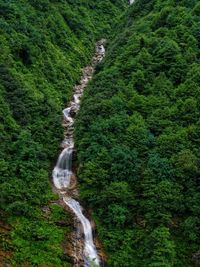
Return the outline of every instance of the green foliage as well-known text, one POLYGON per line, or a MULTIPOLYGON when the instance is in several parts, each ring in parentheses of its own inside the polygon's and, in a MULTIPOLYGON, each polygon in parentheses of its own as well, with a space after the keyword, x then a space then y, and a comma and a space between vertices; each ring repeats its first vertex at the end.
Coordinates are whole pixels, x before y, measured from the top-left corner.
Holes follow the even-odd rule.
POLYGON ((17 248, 17 252, 15 254, 14 258, 14 262, 18 265, 26 262, 30 262, 34 265, 42 265, 46 264, 56 266, 68 266, 67 262, 62 260, 63 254, 62 247, 59 245, 63 242, 64 234, 64 229, 60 229, 55 225, 51 222, 46 222, 42 220, 34 220, 30 221, 25 218, 20 218, 16 224, 15 229, 12 233, 13 245, 17 248))
POLYGON ((149 237, 149 240, 146 241, 145 248, 149 248, 146 253, 146 257, 148 257, 148 259, 144 266, 158 267, 169 267, 173 266, 174 258, 175 257, 174 242, 170 240, 170 238, 169 229, 164 227, 159 227, 155 229, 152 232, 149 237))
POLYGON ((76 124, 76 139, 78 158, 81 167, 79 171, 81 196, 92 209, 97 222, 98 234, 108 254, 108 266, 129 266, 134 267, 147 266, 184 267, 200 265, 199 252, 200 245, 198 216, 200 211, 199 180, 200 175, 199 164, 200 96, 199 92, 200 74, 200 31, 199 0, 185 1, 136 0, 124 15, 118 28, 114 34, 113 40, 108 43, 106 59, 98 66, 93 80, 86 90, 76 124))
POLYGON ((67 261, 62 251, 62 243, 65 233, 69 228, 60 226, 57 222, 62 219, 67 221, 69 216, 52 206, 49 216, 45 216, 41 208, 49 205, 50 200, 55 200, 56 196, 52 193, 49 181, 50 171, 58 153, 58 146, 62 139, 62 110, 71 97, 73 87, 80 77, 82 68, 88 63, 94 51, 94 44, 98 38, 106 37, 117 21, 119 16, 126 6, 126 1, 120 0, 114 2, 109 0, 101 1, 64 0, 60 1, 40 0, 14 0, 8 1, 0 0, 0 103, 0 169, 1 195, 0 208, 4 212, 5 220, 13 226, 11 232, 13 259, 16 266, 26 265, 35 266, 67 266, 67 261))

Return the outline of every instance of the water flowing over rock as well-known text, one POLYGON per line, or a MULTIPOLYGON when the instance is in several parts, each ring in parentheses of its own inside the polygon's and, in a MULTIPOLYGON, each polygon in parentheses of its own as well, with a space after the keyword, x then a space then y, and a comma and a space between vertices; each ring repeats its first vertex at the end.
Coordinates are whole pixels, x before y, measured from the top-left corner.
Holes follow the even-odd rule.
POLYGON ((76 215, 77 220, 75 224, 76 230, 76 235, 77 236, 73 237, 74 241, 74 249, 73 254, 74 262, 73 266, 83 266, 85 267, 100 266, 100 258, 97 251, 93 241, 92 228, 90 221, 84 216, 80 203, 73 198, 79 196, 76 187, 76 176, 72 170, 72 160, 74 148, 73 131, 74 133, 74 118, 79 109, 80 105, 80 100, 85 88, 92 77, 96 64, 100 62, 103 58, 105 54, 105 50, 104 46, 105 40, 102 40, 96 43, 96 51, 94 56, 92 59, 91 65, 87 66, 83 69, 83 74, 79 83, 74 88, 73 100, 70 102, 68 107, 63 110, 63 114, 64 118, 63 126, 65 130, 64 133, 64 139, 61 145, 63 149, 58 158, 57 163, 52 173, 55 190, 59 195, 64 204, 76 215), (80 224, 84 235, 83 245, 81 242, 80 224))

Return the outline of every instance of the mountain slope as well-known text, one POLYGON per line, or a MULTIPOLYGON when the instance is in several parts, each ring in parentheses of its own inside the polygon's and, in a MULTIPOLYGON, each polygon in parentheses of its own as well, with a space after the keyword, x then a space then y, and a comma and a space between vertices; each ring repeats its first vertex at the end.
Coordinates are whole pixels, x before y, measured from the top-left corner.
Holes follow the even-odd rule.
POLYGON ((150 266, 177 267, 200 266, 200 235, 199 208, 200 204, 199 183, 200 172, 199 168, 200 94, 199 84, 200 80, 200 5, 198 0, 184 1, 136 0, 124 16, 119 26, 114 39, 108 44, 106 58, 103 63, 99 66, 95 76, 85 93, 76 125, 76 139, 78 158, 80 165, 79 177, 82 198, 93 211, 97 224, 98 235, 102 241, 108 255, 108 266, 123 267, 129 266, 145 267, 150 266))
POLYGON ((6 1, 0 0, 0 44, 1 48, 0 61, 0 99, 1 103, 0 112, 0 136, 1 140, 0 147, 1 212, 2 218, 0 230, 2 239, 2 253, 3 257, 0 261, 1 266, 10 263, 14 266, 23 266, 27 264, 31 266, 67 266, 68 260, 64 254, 61 246, 66 232, 70 231, 70 217, 64 213, 62 209, 52 203, 57 197, 51 191, 49 180, 51 166, 55 160, 58 152, 58 145, 62 139, 62 109, 71 96, 73 86, 80 76, 82 67, 86 65, 91 57, 96 39, 107 35, 126 6, 126 1, 98 1, 66 0, 59 1, 41 0, 19 0, 6 1))

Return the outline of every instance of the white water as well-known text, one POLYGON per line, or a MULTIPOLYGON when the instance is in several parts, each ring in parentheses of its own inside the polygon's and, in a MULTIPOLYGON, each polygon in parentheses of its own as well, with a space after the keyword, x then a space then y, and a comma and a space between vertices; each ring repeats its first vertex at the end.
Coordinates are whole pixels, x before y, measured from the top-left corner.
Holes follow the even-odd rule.
POLYGON ((134 3, 135 0, 129 0, 129 3, 130 5, 134 3))
POLYGON ((79 220, 83 228, 84 236, 84 266, 86 267, 99 266, 100 266, 100 261, 93 241, 92 228, 90 223, 88 219, 84 216, 82 212, 82 208, 79 203, 71 197, 67 191, 70 187, 71 177, 74 176, 72 169, 72 159, 74 147, 73 135, 74 127, 73 128, 74 121, 73 116, 77 113, 79 109, 80 99, 86 86, 88 82, 92 77, 92 74, 94 70, 94 66, 104 58, 105 50, 102 42, 98 42, 96 46, 96 53, 92 61, 92 66, 87 66, 83 71, 83 75, 80 81, 80 84, 75 86, 74 91, 73 100, 69 103, 69 107, 63 110, 64 120, 64 126, 66 129, 65 134, 65 138, 62 144, 65 147, 58 158, 57 163, 52 173, 54 186, 55 186, 58 192, 62 197, 65 204, 72 210, 79 220))
POLYGON ((82 224, 85 237, 85 245, 84 250, 85 262, 85 266, 91 266, 92 262, 93 263, 92 267, 95 263, 95 266, 99 266, 99 259, 97 255, 96 249, 93 242, 93 238, 92 234, 91 225, 88 219, 84 216, 82 212, 82 208, 79 203, 75 200, 71 198, 68 198, 64 197, 63 199, 66 204, 72 209, 81 222, 81 224, 82 224))
POLYGON ((60 155, 56 165, 53 171, 53 181, 56 188, 59 189, 67 188, 68 187, 70 183, 70 179, 72 174, 71 168, 72 156, 73 148, 74 147, 70 146, 66 148, 65 148, 60 155))

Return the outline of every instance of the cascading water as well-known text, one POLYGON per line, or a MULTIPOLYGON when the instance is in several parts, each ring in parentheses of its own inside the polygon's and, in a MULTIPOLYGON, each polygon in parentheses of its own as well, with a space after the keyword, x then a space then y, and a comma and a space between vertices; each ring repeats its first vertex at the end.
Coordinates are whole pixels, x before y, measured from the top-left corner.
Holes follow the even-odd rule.
POLYGON ((56 166, 53 171, 53 182, 57 189, 61 189, 66 188, 68 187, 70 183, 70 179, 72 174, 71 167, 72 157, 73 147, 68 146, 70 147, 65 148, 60 155, 56 166))
POLYGON ((104 40, 97 42, 95 55, 93 58, 91 66, 87 66, 83 71, 83 75, 81 79, 79 84, 75 86, 74 91, 73 100, 69 103, 69 107, 63 110, 64 119, 65 135, 62 145, 64 148, 59 157, 56 165, 52 173, 54 186, 55 186, 56 190, 65 203, 74 213, 76 215, 82 226, 84 234, 84 247, 83 251, 84 265, 85 267, 100 266, 100 260, 93 241, 92 228, 89 220, 83 215, 82 208, 76 200, 72 198, 72 194, 70 194, 68 189, 71 189, 71 185, 72 177, 75 177, 72 170, 72 159, 74 147, 73 134, 74 129, 73 127, 74 121, 73 116, 78 112, 79 108, 80 99, 86 86, 88 82, 92 77, 95 65, 103 59, 105 52, 104 45, 103 47, 104 40))
POLYGON ((92 267, 95 263, 95 266, 99 266, 99 258, 97 254, 96 249, 94 245, 93 240, 91 225, 88 219, 84 216, 82 212, 82 208, 79 203, 75 200, 71 198, 68 198, 64 197, 64 201, 74 212, 81 222, 81 224, 82 224, 85 237, 85 242, 84 253, 85 259, 84 257, 85 265, 85 266, 90 267, 92 263, 92 267))

